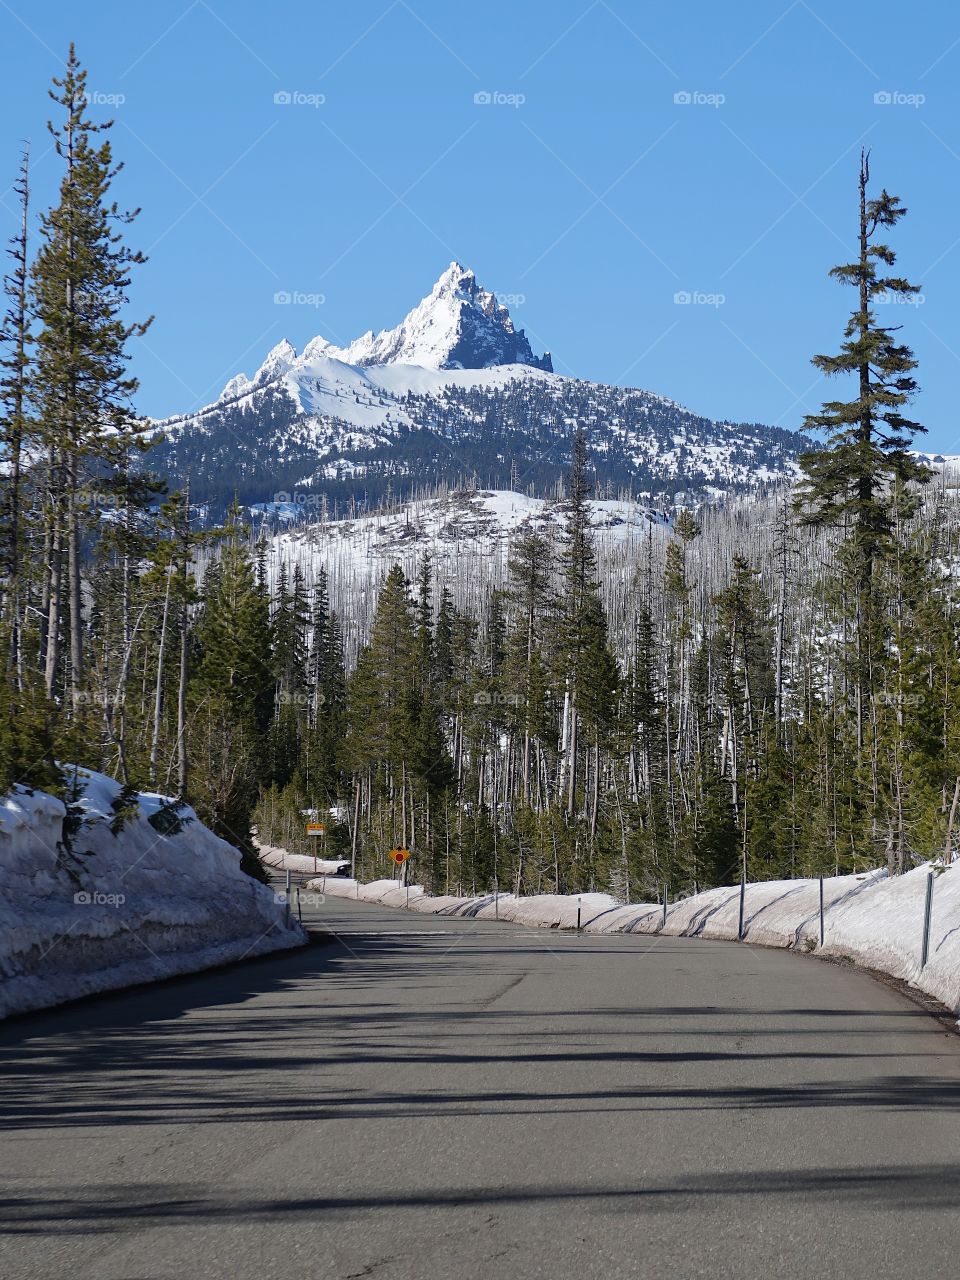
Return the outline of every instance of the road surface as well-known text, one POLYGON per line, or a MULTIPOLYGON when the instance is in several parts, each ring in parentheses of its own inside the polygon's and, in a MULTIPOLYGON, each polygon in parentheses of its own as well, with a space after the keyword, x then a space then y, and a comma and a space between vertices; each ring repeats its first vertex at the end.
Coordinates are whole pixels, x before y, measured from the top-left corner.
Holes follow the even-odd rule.
POLYGON ((339 941, 13 1021, 0 1028, 2 1104, 0 1276, 7 1280, 269 1280, 281 1278, 442 1280, 737 1277, 917 1278, 956 1275, 960 1245, 960 1038, 898 994, 853 971, 776 951, 696 940, 576 935, 412 914, 333 899, 312 913, 339 941))

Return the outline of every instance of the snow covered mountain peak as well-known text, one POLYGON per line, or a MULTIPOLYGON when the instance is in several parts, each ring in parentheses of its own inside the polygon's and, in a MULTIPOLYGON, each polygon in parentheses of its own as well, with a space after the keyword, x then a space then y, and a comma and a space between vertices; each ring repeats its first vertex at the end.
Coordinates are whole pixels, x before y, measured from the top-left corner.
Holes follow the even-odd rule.
POLYGON ((485 314, 492 315, 499 313, 507 330, 513 333, 513 327, 507 308, 499 305, 494 294, 481 288, 477 282, 475 272, 456 261, 452 261, 436 282, 427 298, 422 301, 418 310, 428 303, 436 311, 436 304, 448 299, 457 300, 477 305, 485 314))
POLYGON ((336 349, 329 341, 318 334, 306 344, 299 358, 300 364, 306 364, 318 358, 329 358, 336 349))
POLYGON ((360 367, 391 364, 417 365, 432 369, 482 369, 508 364, 523 364, 552 373, 550 354, 536 357, 523 331, 515 329, 507 307, 498 301, 496 295, 480 286, 473 271, 454 261, 438 278, 432 289, 396 328, 379 332, 368 331, 346 347, 339 348, 316 338, 309 344, 302 357, 321 355, 360 367))
POLYGON ((476 288, 476 277, 472 269, 464 267, 459 261, 453 260, 434 285, 431 296, 437 296, 445 292, 456 291, 461 288, 471 290, 476 288))
POLYGON ((288 370, 293 364, 297 357, 296 349, 285 337, 278 344, 273 347, 258 370, 253 381, 256 385, 271 379, 288 370))
POLYGON ((243 373, 237 375, 228 382, 221 393, 218 402, 233 400, 272 381, 292 368, 297 358, 296 350, 285 337, 272 348, 251 380, 243 373))
POLYGON ((474 271, 454 261, 440 276, 429 293, 395 328, 375 333, 371 329, 348 345, 340 348, 319 335, 310 340, 299 355, 286 338, 272 349, 252 379, 240 373, 228 382, 217 403, 232 401, 291 372, 295 375, 318 360, 330 360, 360 368, 389 365, 411 365, 433 370, 478 370, 517 364, 553 373, 550 352, 536 356, 522 329, 516 329, 507 307, 495 295, 478 284, 474 271))

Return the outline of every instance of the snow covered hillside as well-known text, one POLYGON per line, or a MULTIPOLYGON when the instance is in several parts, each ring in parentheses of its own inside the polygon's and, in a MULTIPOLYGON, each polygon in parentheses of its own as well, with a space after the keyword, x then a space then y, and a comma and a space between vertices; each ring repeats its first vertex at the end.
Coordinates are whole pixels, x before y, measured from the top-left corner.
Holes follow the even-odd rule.
POLYGON ((388 493, 396 497, 432 485, 510 487, 546 496, 566 473, 573 431, 580 425, 587 437, 599 492, 673 495, 690 490, 699 496, 756 489, 795 472, 795 456, 804 443, 797 433, 777 428, 707 419, 664 397, 643 390, 600 384, 553 373, 550 354, 538 357, 495 295, 479 286, 473 272, 453 262, 430 292, 396 328, 338 347, 318 335, 299 354, 286 339, 277 344, 251 378, 239 372, 212 405, 156 423, 163 437, 148 456, 146 464, 177 482, 189 473, 194 494, 218 513, 236 491, 245 502, 277 502, 279 494, 324 495, 331 503, 374 505, 388 493))
POLYGON ((187 806, 175 810, 160 795, 122 792, 118 783, 102 775, 82 770, 76 773, 76 799, 68 806, 53 796, 19 787, 0 800, 0 1016, 45 1007, 86 994, 170 976, 305 943, 305 934, 270 889, 240 871, 240 853, 207 829, 187 806))
MULTIPOLYGON (((819 881, 810 879, 750 883, 746 888, 743 942, 794 949, 847 960, 903 980, 960 1014, 960 864, 924 866, 890 879, 884 870, 824 880, 824 943, 820 946, 819 881), (927 965, 922 965, 922 940, 928 873, 935 875, 927 965)), ((427 913, 503 921, 543 928, 577 928, 578 918, 586 933, 634 933, 732 940, 738 939, 740 886, 727 886, 706 891, 669 905, 665 924, 661 904, 622 904, 606 894, 514 896, 509 893, 476 897, 428 896, 418 885, 407 888, 394 879, 358 885, 355 881, 323 876, 308 882, 306 888, 333 897, 344 897, 427 913)), ((285 866, 287 860, 273 856, 272 865, 285 866)))
MULTIPOLYGON (((485 564, 498 578, 506 563, 511 540, 524 528, 543 529, 562 523, 563 505, 509 491, 456 491, 437 498, 414 500, 393 511, 354 518, 300 523, 304 508, 292 502, 254 506, 250 513, 267 528, 289 522, 291 527, 275 534, 268 542, 268 563, 275 572, 283 563, 289 571, 299 564, 310 587, 321 564, 332 577, 365 578, 375 583, 395 563, 400 563, 411 578, 422 555, 428 554, 442 581, 450 574, 470 575, 472 565, 485 564)), ((616 500, 598 500, 590 503, 592 525, 601 554, 611 547, 639 546, 652 532, 670 527, 666 515, 645 504, 616 500)))

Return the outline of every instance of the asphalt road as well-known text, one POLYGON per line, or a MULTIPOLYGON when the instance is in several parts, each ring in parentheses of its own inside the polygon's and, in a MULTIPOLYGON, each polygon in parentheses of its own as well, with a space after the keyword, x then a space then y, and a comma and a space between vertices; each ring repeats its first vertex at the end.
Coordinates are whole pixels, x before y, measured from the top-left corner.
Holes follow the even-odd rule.
POLYGON ((896 993, 855 972, 789 954, 697 940, 580 936, 396 912, 333 900, 314 913, 340 941, 10 1022, 1 1028, 0 1275, 6 1280, 163 1280, 308 1278, 445 1280, 728 1277, 917 1278, 955 1275, 960 1245, 960 1038, 896 993))

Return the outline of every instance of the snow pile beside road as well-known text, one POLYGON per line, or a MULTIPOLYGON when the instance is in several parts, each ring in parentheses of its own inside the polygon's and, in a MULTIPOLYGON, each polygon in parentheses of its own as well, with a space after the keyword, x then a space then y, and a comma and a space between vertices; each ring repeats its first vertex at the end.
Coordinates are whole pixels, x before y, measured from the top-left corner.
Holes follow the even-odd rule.
MULTIPOLYGON (((951 866, 923 865, 902 876, 888 878, 885 870, 824 879, 824 943, 820 947, 819 881, 811 879, 748 883, 744 904, 744 942, 790 948, 846 959, 905 981, 960 1014, 960 861, 951 866), (928 961, 921 967, 925 898, 929 872, 934 871, 934 883, 928 961)), ((358 885, 351 880, 317 877, 307 887, 327 894, 436 914, 506 921, 535 927, 576 928, 579 910, 582 929, 592 933, 628 932, 736 941, 739 932, 740 886, 711 889, 669 905, 665 923, 661 904, 620 904, 606 894, 548 895, 520 898, 507 894, 472 897, 428 896, 419 885, 405 889, 394 879, 358 885)))
POLYGON ((279 870, 289 870, 299 872, 314 872, 319 875, 324 874, 334 875, 339 867, 344 866, 344 861, 339 859, 326 859, 309 855, 293 854, 277 847, 256 843, 262 864, 267 867, 279 870))
POLYGON ((304 943, 306 936, 296 922, 288 923, 286 906, 275 901, 274 891, 240 871, 240 853, 205 827, 188 806, 174 810, 162 796, 144 793, 122 794, 119 784, 101 774, 80 770, 76 774, 76 799, 68 806, 49 794, 18 787, 0 800, 0 1016, 48 1006, 91 993, 188 972, 304 943))

